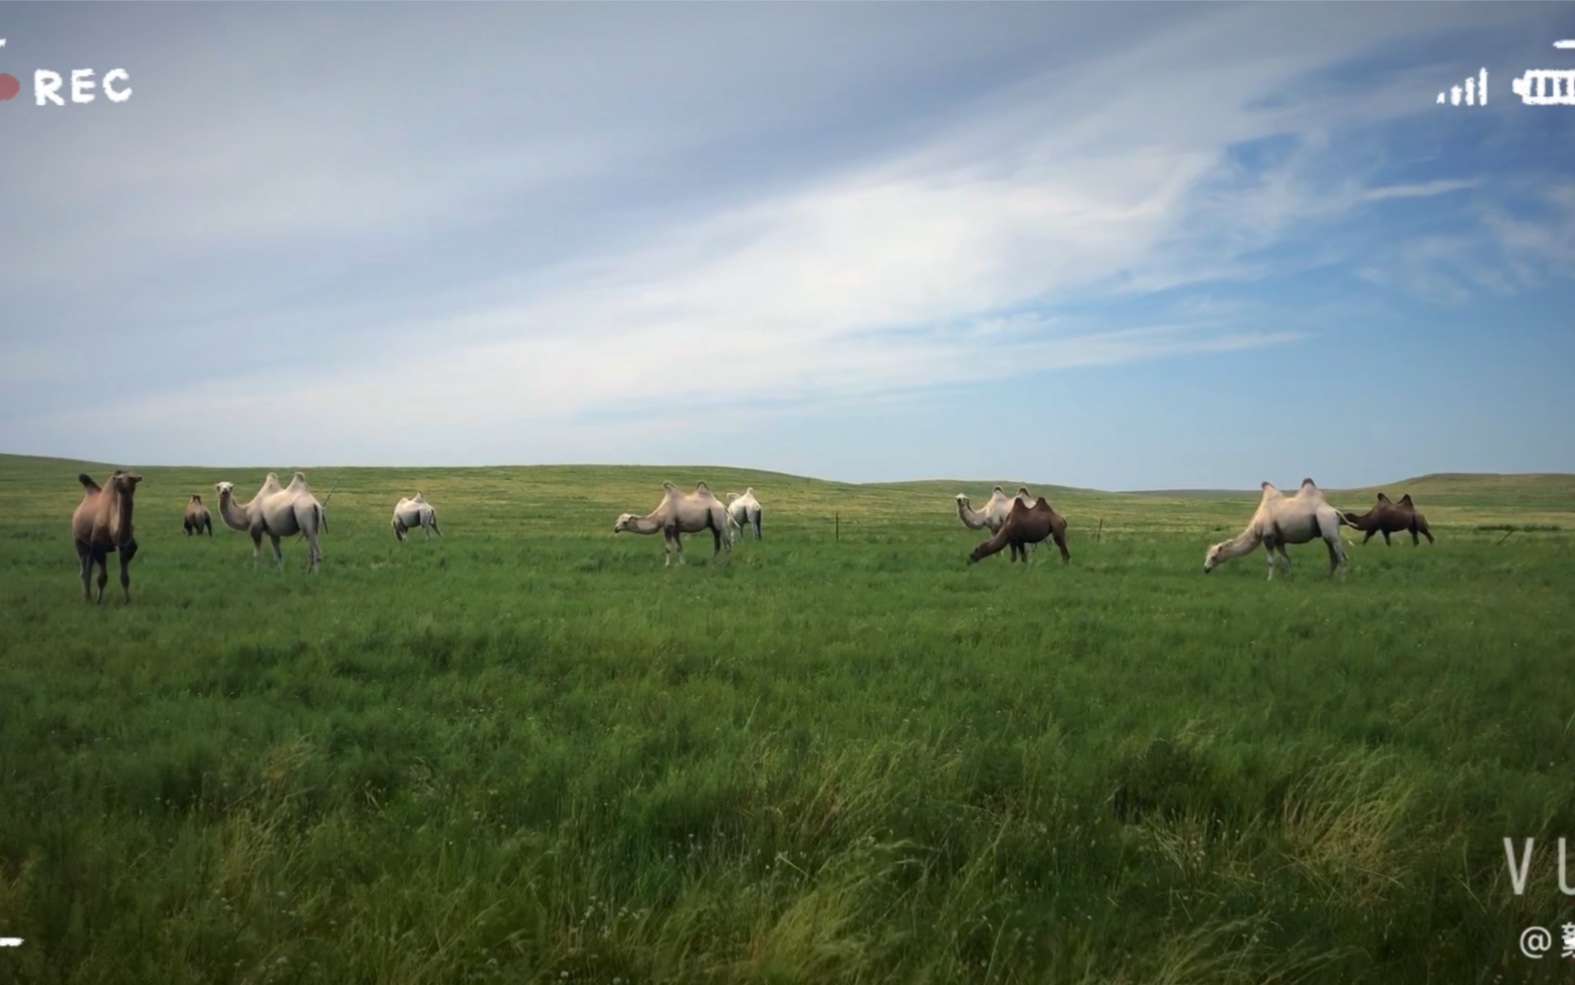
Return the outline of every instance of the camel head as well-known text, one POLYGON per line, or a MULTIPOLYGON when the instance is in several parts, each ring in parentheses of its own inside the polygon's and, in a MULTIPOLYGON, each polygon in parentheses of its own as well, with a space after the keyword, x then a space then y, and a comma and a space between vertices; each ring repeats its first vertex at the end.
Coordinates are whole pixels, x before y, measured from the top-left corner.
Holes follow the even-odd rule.
POLYGON ((969 503, 968 497, 964 494, 959 493, 955 497, 956 502, 961 505, 967 506, 969 503))
POLYGON ((110 484, 116 491, 128 494, 133 493, 137 484, 144 480, 140 474, 121 471, 117 471, 110 477, 110 484))
POLYGON ((1221 542, 1210 547, 1206 555, 1203 570, 1206 575, 1223 562, 1223 550, 1228 542, 1221 542))
POLYGON ((631 530, 634 522, 638 517, 632 513, 623 513, 617 518, 613 530, 614 534, 631 530))
POLYGON ((221 503, 228 497, 233 499, 233 483, 226 481, 222 481, 215 484, 215 488, 218 494, 221 503))

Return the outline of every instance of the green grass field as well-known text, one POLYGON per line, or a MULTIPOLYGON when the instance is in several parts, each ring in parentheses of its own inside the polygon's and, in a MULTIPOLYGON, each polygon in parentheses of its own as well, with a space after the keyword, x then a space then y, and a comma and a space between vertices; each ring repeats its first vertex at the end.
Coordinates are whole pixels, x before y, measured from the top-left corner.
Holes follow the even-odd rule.
MULTIPOLYGON (((0 954, 0 980, 27 983, 875 983, 1503 983, 1570 980, 1557 928, 1575 915, 1544 839, 1575 838, 1575 551, 1575 476, 1437 476, 1396 484, 1428 515, 1439 543, 1352 546, 1348 579, 1331 583, 1321 543, 1292 548, 1293 572, 1267 583, 1262 552, 1204 576, 1204 549, 1246 523, 1257 493, 1109 494, 1036 485, 1069 520, 1070 566, 1041 549, 1030 566, 964 560, 982 537, 957 522, 951 496, 965 490, 980 503, 995 480, 855 486, 721 468, 310 469, 313 489, 331 497, 322 572, 306 576, 304 541, 285 541, 286 571, 251 567, 251 540, 218 522, 212 540, 182 534, 183 502, 226 478, 248 499, 268 469, 141 468, 130 607, 112 577, 103 607, 83 603, 68 521, 81 494, 75 461, 0 456, 0 933, 26 942, 0 954), (611 533, 617 513, 654 508, 664 479, 734 492, 752 484, 765 507, 764 537, 712 562, 708 537, 686 537, 688 565, 663 570, 661 538, 611 533), (387 524, 394 500, 420 488, 437 508, 445 539, 397 544, 387 524), (1502 840, 1539 838, 1526 894, 1512 894, 1502 840), (1548 960, 1522 958, 1516 937, 1533 922, 1554 930, 1548 960)), ((1366 510, 1372 490, 1328 494, 1338 507, 1366 510)))

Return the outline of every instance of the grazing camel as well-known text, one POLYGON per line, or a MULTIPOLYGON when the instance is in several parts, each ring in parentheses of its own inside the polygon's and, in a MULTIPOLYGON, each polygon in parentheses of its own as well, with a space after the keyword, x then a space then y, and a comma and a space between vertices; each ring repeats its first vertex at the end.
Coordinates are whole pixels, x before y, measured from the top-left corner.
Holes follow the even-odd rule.
MULTIPOLYGON (((1028 507, 1034 505, 1034 499, 1026 487, 1020 486, 1015 495, 1008 499, 1002 487, 998 485, 993 488, 991 496, 982 510, 976 512, 971 508, 968 496, 957 493, 956 500, 958 516, 967 528, 972 530, 987 529, 993 534, 998 532, 1017 501, 1028 507)), ((1037 541, 1030 546, 1037 549, 1037 541)))
POLYGON ((248 503, 239 504, 235 501, 232 482, 216 482, 221 517, 230 528, 248 533, 254 541, 254 567, 259 563, 262 539, 265 534, 271 539, 274 554, 281 574, 284 570, 280 538, 303 534, 308 544, 308 572, 316 572, 321 560, 318 538, 319 532, 326 529, 326 518, 322 504, 312 495, 303 472, 296 471, 289 487, 281 487, 276 473, 270 472, 258 492, 248 503))
POLYGON ((1011 547, 1011 561, 1021 559, 1026 565, 1028 561, 1027 546, 1050 539, 1059 547, 1064 564, 1069 563, 1070 557, 1066 542, 1066 520, 1052 508, 1042 495, 1030 507, 1019 499, 1013 501, 1011 509, 1001 527, 990 539, 976 547, 969 555, 968 563, 973 564, 1000 551, 1004 547, 1011 547))
POLYGON ((1392 546, 1390 535, 1396 532, 1410 532, 1414 546, 1419 545, 1419 533, 1427 538, 1432 545, 1435 541, 1424 516, 1416 510, 1409 494, 1405 494, 1398 503, 1391 501, 1384 493, 1378 492, 1376 505, 1364 514, 1342 511, 1342 515, 1350 525, 1366 533, 1362 541, 1363 546, 1376 534, 1381 534, 1387 546, 1392 546))
POLYGON ((742 495, 734 493, 728 494, 726 507, 730 521, 737 532, 741 534, 745 528, 751 529, 754 537, 757 541, 761 539, 762 507, 756 498, 752 487, 748 487, 742 495))
POLYGON ((726 506, 716 498, 704 481, 697 483, 695 492, 682 494, 673 483, 663 482, 664 496, 657 508, 643 517, 630 513, 621 514, 615 523, 614 533, 627 532, 641 534, 664 533, 664 566, 670 566, 673 552, 677 552, 680 564, 684 563, 681 535, 708 530, 712 531, 715 547, 713 559, 719 554, 725 545, 730 552, 732 545, 732 535, 726 506))
POLYGON ((131 603, 129 566, 137 552, 138 546, 134 536, 133 515, 135 487, 143 478, 138 474, 117 470, 109 477, 107 487, 101 487, 87 473, 80 473, 78 479, 85 490, 84 497, 72 514, 72 532, 78 559, 85 601, 95 601, 89 586, 94 566, 99 569, 97 604, 102 604, 108 579, 107 554, 115 551, 119 556, 120 581, 126 603, 131 603))
POLYGON ((1321 537, 1329 551, 1331 579, 1338 570, 1343 576, 1347 561, 1339 530, 1340 525, 1351 525, 1346 515, 1329 504, 1311 478, 1304 478, 1296 495, 1287 496, 1266 480, 1261 485, 1263 496, 1245 531, 1231 539, 1214 545, 1207 552, 1203 570, 1206 574, 1222 563, 1246 556, 1261 544, 1268 554, 1269 580, 1273 578, 1277 566, 1276 553, 1289 571, 1290 561, 1285 549, 1286 544, 1302 544, 1321 537))
POLYGON ((194 534, 200 535, 205 529, 211 539, 212 533, 211 514, 202 502, 200 495, 192 495, 184 510, 183 526, 188 537, 194 534))
POLYGON ((395 506, 391 524, 397 539, 403 542, 407 540, 407 530, 420 526, 429 540, 434 532, 441 538, 441 532, 436 521, 435 510, 424 498, 423 493, 418 490, 413 498, 401 498, 395 506))

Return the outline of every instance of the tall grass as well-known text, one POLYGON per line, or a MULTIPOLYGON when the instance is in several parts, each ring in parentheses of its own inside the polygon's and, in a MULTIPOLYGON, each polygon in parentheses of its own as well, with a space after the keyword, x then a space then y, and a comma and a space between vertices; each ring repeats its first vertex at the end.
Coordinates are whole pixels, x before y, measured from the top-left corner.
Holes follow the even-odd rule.
POLYGON ((1575 833, 1570 534, 1540 530, 1502 542, 1483 525, 1571 521, 1548 485, 1454 478, 1448 507, 1413 492, 1439 543, 1353 546, 1350 577, 1331 583, 1318 544, 1293 552, 1294 571, 1269 583, 1258 557, 1202 575, 1204 547, 1245 522, 1255 496, 1054 492, 1069 521, 1073 562, 963 564, 978 536, 956 522, 950 495, 994 484, 857 487, 726 469, 309 470, 320 496, 334 486, 322 573, 307 577, 303 543, 286 541, 286 571, 252 567, 250 539, 220 526, 210 541, 181 534, 183 501, 227 478, 248 494, 264 470, 142 469, 132 605, 83 603, 66 521, 79 495, 73 463, 0 457, 0 934, 27 940, 0 958, 0 980, 34 983, 802 982, 1375 983, 1560 981, 1568 962, 1520 957, 1520 928, 1570 919, 1545 840, 1575 833), (617 513, 651 509, 665 480, 759 491, 766 535, 713 562, 707 538, 688 538, 685 566, 663 571, 660 538, 611 534, 617 513), (420 487, 437 508, 445 538, 398 545, 387 525, 394 500, 420 487), (1502 838, 1540 840, 1525 896, 1511 892, 1502 838))

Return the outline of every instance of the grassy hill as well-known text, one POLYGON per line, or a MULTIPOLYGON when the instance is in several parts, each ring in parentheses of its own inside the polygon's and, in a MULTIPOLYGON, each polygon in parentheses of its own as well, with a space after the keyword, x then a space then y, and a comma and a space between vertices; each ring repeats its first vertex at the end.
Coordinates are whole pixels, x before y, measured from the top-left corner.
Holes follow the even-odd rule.
MULTIPOLYGON (((492 499, 504 497, 532 515, 547 515, 564 503, 604 505, 612 513, 647 511, 660 499, 660 484, 668 479, 686 488, 703 479, 719 494, 752 486, 779 511, 853 523, 910 516, 918 509, 954 517, 953 496, 964 491, 978 506, 997 483, 1010 492, 1024 484, 1080 525, 1093 524, 1113 533, 1127 531, 1205 529, 1214 532, 1247 520, 1259 490, 1185 490, 1110 492, 1011 479, 941 480, 851 484, 765 471, 709 466, 546 465, 455 468, 310 468, 307 476, 320 498, 331 493, 340 509, 370 509, 421 488, 430 499, 456 495, 492 499)), ((1452 474, 1425 475, 1373 487, 1325 491, 1343 509, 1366 510, 1380 490, 1397 498, 1408 491, 1435 528, 1575 528, 1575 474, 1452 474)), ((139 501, 176 516, 191 492, 212 500, 213 482, 228 479, 244 499, 270 469, 288 482, 290 466, 256 466, 242 468, 138 467, 147 480, 139 501)), ((104 473, 114 465, 49 458, 0 454, 0 490, 52 498, 52 510, 80 498, 76 472, 104 473)))
MULTIPOLYGON (((1035 486, 1070 517, 1070 565, 1041 550, 1030 565, 963 560, 981 537, 956 521, 953 494, 985 495, 993 481, 855 485, 717 467, 314 468, 307 474, 329 511, 322 571, 307 577, 300 538, 284 543, 284 570, 253 566, 250 538, 219 525, 211 538, 185 538, 179 521, 186 497, 229 479, 248 497, 267 469, 141 468, 131 605, 114 582, 102 607, 84 603, 67 525, 87 463, 0 455, 0 932, 27 942, 0 955, 0 981, 22 985, 222 985, 473 982, 595 983, 972 983, 1405 985, 1446 981, 1560 982, 1568 964, 1520 957, 1518 931, 1566 919, 1551 841, 1575 834, 1571 591, 1575 591, 1572 476, 1428 476, 1396 483, 1430 515, 1438 543, 1353 546, 1347 579, 1329 580, 1322 545, 1292 548, 1293 571, 1268 583, 1261 554, 1202 574, 1205 544, 1246 521, 1257 492, 1117 493, 1035 486), (616 515, 654 507, 662 480, 759 491, 766 535, 713 559, 708 538, 686 538, 687 565, 663 569, 661 538, 611 533, 616 515), (420 488, 437 508, 445 537, 398 544, 387 526, 394 499, 420 488), (1505 867, 1504 837, 1538 839, 1525 895, 1514 895, 1505 867), (1479 527, 1534 520, 1565 528, 1513 536, 1479 527)), ((1361 508, 1372 490, 1333 491, 1337 504, 1361 508)))

